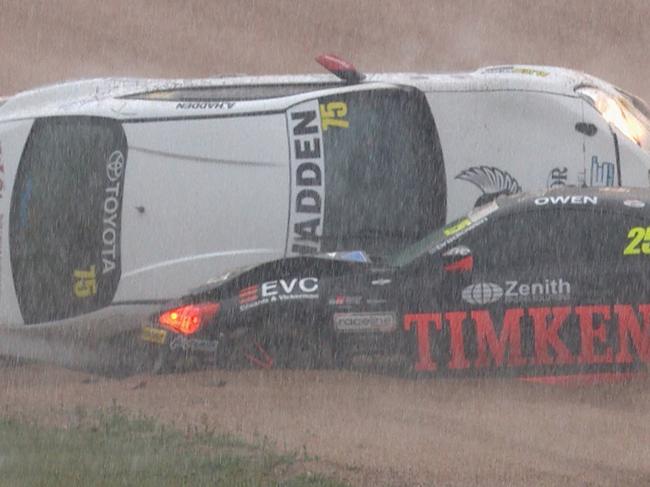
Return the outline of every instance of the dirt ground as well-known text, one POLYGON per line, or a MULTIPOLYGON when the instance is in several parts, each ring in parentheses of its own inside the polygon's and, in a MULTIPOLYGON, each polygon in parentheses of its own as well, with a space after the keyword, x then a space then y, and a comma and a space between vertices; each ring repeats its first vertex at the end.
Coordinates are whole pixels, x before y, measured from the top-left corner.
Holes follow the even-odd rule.
POLYGON ((525 383, 511 380, 410 380, 346 371, 299 372, 291 371, 199 372, 168 376, 138 375, 120 381, 42 365, 0 368, 0 387, 4 411, 60 425, 74 424, 76 411, 118 406, 172 423, 181 428, 192 426, 233 433, 253 441, 268 440, 279 448, 319 458, 312 465, 313 469, 342 477, 357 485, 376 486, 417 485, 448 486, 534 485, 541 486, 570 485, 618 486, 650 484, 650 379, 641 379, 623 384, 572 388, 525 383))
MULTIPOLYGON (((26 365, 0 368, 0 405, 6 412, 22 412, 46 422, 74 422, 74 409, 110 406, 114 403, 178 424, 204 424, 253 439, 267 438, 282 448, 306 452, 319 458, 313 467, 334 473, 359 485, 481 485, 650 485, 650 379, 617 385, 577 388, 555 387, 508 381, 409 380, 349 372, 206 372, 169 376, 137 376, 122 380, 99 378, 53 366, 26 365)), ((598 0, 559 1, 463 0, 255 1, 91 0, 0 0, 0 94, 5 95, 58 80, 95 76, 196 77, 222 73, 291 73, 320 71, 311 59, 320 52, 334 52, 349 58, 365 71, 442 71, 472 69, 481 65, 518 62, 569 66, 601 76, 649 100, 650 2, 598 0)))

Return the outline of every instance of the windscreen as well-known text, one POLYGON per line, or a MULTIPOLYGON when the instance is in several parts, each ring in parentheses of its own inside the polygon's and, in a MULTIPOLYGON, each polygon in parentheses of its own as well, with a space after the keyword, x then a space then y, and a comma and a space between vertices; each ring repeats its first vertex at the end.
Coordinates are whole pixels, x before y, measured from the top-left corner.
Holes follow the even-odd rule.
POLYGON ((120 124, 112 120, 90 117, 59 117, 40 119, 35 122, 20 161, 12 196, 10 215, 10 251, 14 281, 21 313, 26 324, 63 319, 102 308, 111 302, 120 279, 120 227, 124 172, 127 154, 126 138, 120 124))

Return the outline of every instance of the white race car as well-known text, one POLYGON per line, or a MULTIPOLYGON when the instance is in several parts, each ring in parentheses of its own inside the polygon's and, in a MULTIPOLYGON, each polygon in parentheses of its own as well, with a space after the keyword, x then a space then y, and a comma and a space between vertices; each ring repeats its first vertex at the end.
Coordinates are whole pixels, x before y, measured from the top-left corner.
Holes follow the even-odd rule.
POLYGON ((323 55, 318 60, 336 75, 240 77, 188 80, 100 79, 70 82, 25 92, 0 101, 0 323, 8 326, 89 323, 109 331, 117 324, 134 326, 160 302, 178 296, 227 270, 289 255, 361 248, 377 253, 417 239, 473 207, 500 194, 564 185, 619 186, 648 186, 650 165, 648 109, 641 100, 591 76, 560 68, 528 66, 496 66, 459 74, 376 74, 364 76, 339 58, 323 55))

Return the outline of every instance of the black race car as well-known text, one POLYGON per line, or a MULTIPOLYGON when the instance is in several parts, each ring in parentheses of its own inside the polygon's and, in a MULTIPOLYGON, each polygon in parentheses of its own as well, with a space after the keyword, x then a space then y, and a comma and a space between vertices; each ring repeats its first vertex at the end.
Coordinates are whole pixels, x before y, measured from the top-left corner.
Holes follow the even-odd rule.
POLYGON ((455 376, 502 374, 533 377, 626 374, 643 370, 650 357, 650 192, 620 188, 587 189, 567 188, 557 191, 503 197, 434 232, 422 240, 371 264, 363 252, 279 260, 227 275, 166 307, 143 330, 142 338, 156 351, 156 368, 174 366, 190 358, 226 367, 250 364, 261 367, 317 367, 372 362, 392 364, 398 369, 455 376))

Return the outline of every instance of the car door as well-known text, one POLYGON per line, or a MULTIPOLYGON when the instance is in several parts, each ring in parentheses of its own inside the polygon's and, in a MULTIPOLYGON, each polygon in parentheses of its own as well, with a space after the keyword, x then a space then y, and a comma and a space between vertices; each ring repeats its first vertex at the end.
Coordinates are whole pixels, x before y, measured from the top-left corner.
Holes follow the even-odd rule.
MULTIPOLYGON (((585 225, 579 227, 580 213, 559 209, 541 208, 488 220, 427 259, 429 263, 419 267, 437 267, 441 279, 413 278, 414 288, 420 287, 419 301, 411 292, 412 309, 436 311, 430 315, 429 342, 431 360, 437 367, 452 373, 481 373, 497 370, 519 374, 531 368, 568 367, 575 364, 580 344, 580 329, 570 324, 574 304, 582 300, 592 301, 596 296, 591 283, 596 272, 583 272, 588 255, 583 247, 585 225), (445 258, 456 253, 465 254, 466 266, 445 265, 445 258), (575 216, 571 219, 563 218, 570 214, 575 216)), ((423 355, 419 350, 420 362, 423 355)))
POLYGON ((497 368, 511 370, 516 373, 535 362, 534 325, 527 310, 531 308, 542 309, 544 314, 551 307, 562 307, 570 303, 572 289, 577 286, 573 267, 565 266, 570 261, 572 228, 559 223, 556 211, 542 209, 513 214, 488 222, 459 240, 458 244, 470 250, 473 260, 472 271, 463 282, 454 272, 442 282, 450 298, 443 307, 451 338, 449 365, 451 369, 468 369, 481 372, 497 368))
POLYGON ((642 331, 648 281, 644 251, 650 253, 647 220, 642 213, 614 212, 596 204, 568 208, 541 208, 499 219, 469 234, 455 245, 471 250, 473 264, 470 276, 459 279, 456 272, 443 281, 443 330, 449 334, 449 343, 441 348, 448 353, 448 366, 453 369, 472 369, 477 372, 498 368, 516 373, 557 374, 614 370, 634 365, 645 359, 647 347, 642 331))

